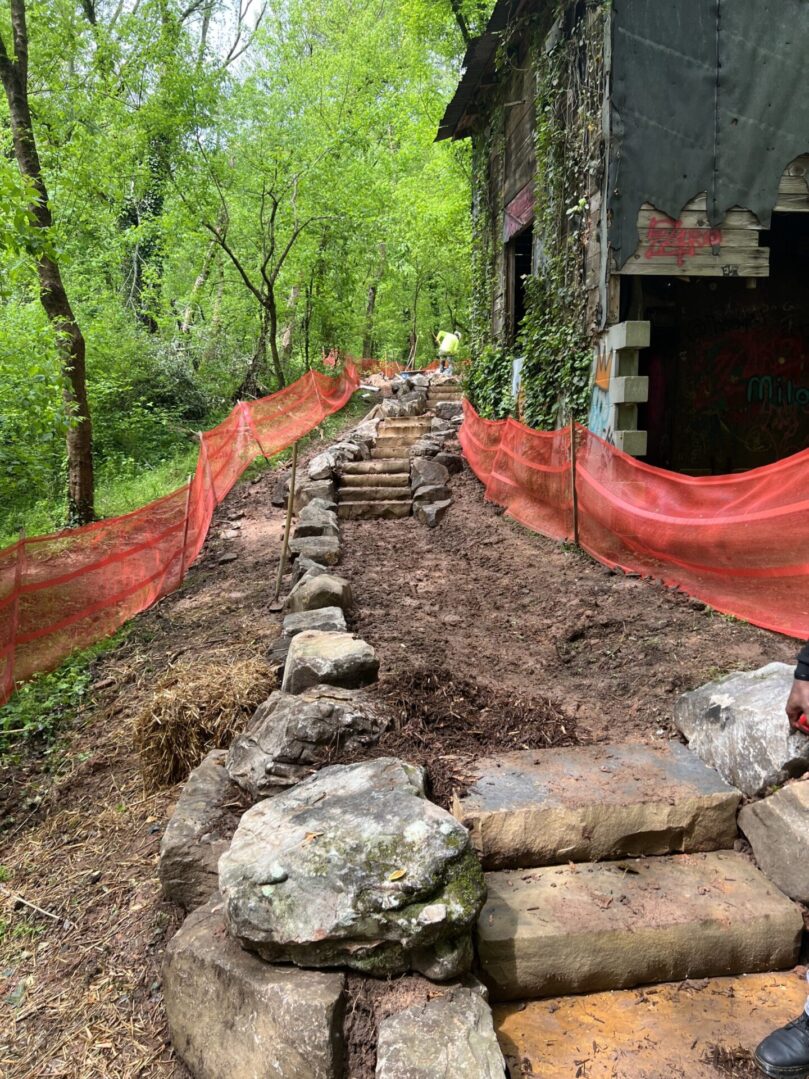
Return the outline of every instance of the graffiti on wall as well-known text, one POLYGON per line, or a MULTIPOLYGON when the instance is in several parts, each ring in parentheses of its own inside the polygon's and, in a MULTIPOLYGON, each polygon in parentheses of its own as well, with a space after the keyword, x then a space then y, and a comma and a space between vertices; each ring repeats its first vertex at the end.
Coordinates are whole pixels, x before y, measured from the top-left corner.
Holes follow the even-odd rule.
POLYGON ((679 441, 683 455, 694 458, 710 456, 718 439, 726 444, 729 461, 733 467, 746 467, 787 456, 805 448, 809 440, 809 337, 795 333, 781 333, 771 327, 759 326, 698 339, 681 359, 684 369, 679 380, 680 405, 683 409, 679 441))
POLYGON ((722 239, 722 230, 718 228, 692 227, 685 227, 681 220, 652 217, 647 228, 645 258, 649 259, 674 257, 678 267, 684 267, 687 258, 691 258, 698 252, 707 248, 721 247, 722 239))

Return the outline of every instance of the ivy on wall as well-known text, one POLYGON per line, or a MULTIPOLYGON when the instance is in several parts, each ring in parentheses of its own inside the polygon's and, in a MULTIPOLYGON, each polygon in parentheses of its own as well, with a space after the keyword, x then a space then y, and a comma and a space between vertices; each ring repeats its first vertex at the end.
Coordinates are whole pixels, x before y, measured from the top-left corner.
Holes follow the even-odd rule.
MULTIPOLYGON (((477 318, 472 344, 474 357, 467 388, 473 402, 483 416, 502 416, 511 405, 510 394, 513 355, 525 356, 519 417, 531 426, 549 430, 565 422, 570 414, 584 421, 590 404, 592 348, 588 325, 585 268, 590 194, 600 175, 602 148, 600 115, 604 91, 604 20, 608 3, 596 8, 561 3, 559 17, 571 23, 548 50, 544 30, 534 26, 531 53, 537 88, 535 135, 537 170, 535 188, 535 235, 540 252, 538 272, 526 281, 526 310, 512 354, 492 334, 492 303, 498 287, 495 243, 503 241, 486 230, 495 215, 490 207, 501 204, 500 192, 486 191, 486 201, 480 197, 489 185, 489 160, 498 134, 503 132, 503 114, 499 101, 492 107, 485 132, 477 139, 475 159, 475 245, 474 288, 482 303, 472 302, 477 318)), ((514 27, 511 36, 533 32, 530 26, 514 27)))

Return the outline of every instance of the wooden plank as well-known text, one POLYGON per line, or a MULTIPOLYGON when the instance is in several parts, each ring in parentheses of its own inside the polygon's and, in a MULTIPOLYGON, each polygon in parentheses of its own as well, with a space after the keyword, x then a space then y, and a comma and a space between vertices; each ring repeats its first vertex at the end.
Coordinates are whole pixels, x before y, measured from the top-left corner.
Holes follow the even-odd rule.
MULTIPOLYGON (((742 209, 734 209, 729 211, 719 228, 760 230, 764 228, 752 212, 742 209)), ((684 228, 711 228, 705 208, 685 208, 676 221, 684 228)), ((638 230, 642 235, 653 221, 661 225, 672 224, 673 220, 649 204, 644 204, 638 215, 638 230)))
POLYGON ((681 262, 675 254, 648 258, 641 253, 634 255, 618 272, 622 275, 739 277, 769 277, 769 247, 744 248, 719 248, 719 255, 714 255, 711 248, 704 249, 686 257, 681 262))

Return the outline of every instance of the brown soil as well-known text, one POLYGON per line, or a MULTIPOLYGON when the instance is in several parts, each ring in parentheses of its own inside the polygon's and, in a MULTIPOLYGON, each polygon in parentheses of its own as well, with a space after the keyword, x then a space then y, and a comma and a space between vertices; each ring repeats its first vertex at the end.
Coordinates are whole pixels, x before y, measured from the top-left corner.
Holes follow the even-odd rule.
POLYGON ((342 762, 377 756, 400 756, 426 768, 432 800, 446 808, 450 808, 453 792, 464 790, 470 781, 470 769, 477 758, 487 754, 523 749, 535 749, 576 744, 575 721, 566 718, 556 703, 539 695, 521 698, 468 678, 459 678, 440 664, 435 667, 401 667, 388 672, 379 684, 377 695, 389 719, 389 727, 375 748, 358 755, 337 755, 333 760, 342 762))
MULTIPOLYGON (((29 759, 3 776, 8 797, 0 857, 11 878, 0 884, 0 1072, 19 1079, 57 1076, 174 1077, 185 1075, 168 1045, 160 995, 160 966, 165 944, 180 922, 179 912, 161 901, 156 870, 160 837, 179 789, 146 793, 133 747, 133 720, 149 701, 156 683, 177 662, 236 663, 266 651, 281 621, 268 611, 284 514, 269 504, 274 479, 270 473, 238 487, 219 511, 203 555, 181 590, 135 621, 122 645, 97 663, 96 690, 58 755, 29 759), (238 538, 225 539, 220 532, 235 525, 238 538)), ((578 737, 582 742, 652 738, 668 734, 676 694, 726 670, 794 658, 795 643, 711 613, 700 604, 651 584, 610 573, 582 555, 527 532, 484 503, 479 483, 467 473, 453 480, 455 502, 440 528, 427 532, 413 520, 345 523, 345 567, 358 602, 354 627, 379 651, 383 666, 381 691, 403 719, 382 748, 412 756, 459 755, 505 746, 558 744, 554 739, 578 737), (426 684, 418 672, 430 663, 451 672, 443 686, 426 684)), ((462 770, 451 764, 441 774, 430 761, 437 793, 445 801, 453 775, 462 782, 462 770)))

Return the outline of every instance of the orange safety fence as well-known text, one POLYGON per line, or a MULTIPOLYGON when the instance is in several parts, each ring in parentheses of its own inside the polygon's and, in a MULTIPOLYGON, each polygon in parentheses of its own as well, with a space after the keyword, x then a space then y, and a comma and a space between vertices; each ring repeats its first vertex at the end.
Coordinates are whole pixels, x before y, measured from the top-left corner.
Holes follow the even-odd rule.
MULTIPOLYGON (((718 610, 791 637, 809 638, 809 450, 743 474, 694 478, 656 468, 622 453, 580 425, 576 427, 575 485, 578 507, 578 539, 582 548, 605 565, 656 579, 698 598, 718 610)), ((509 515, 531 529, 558 540, 574 540, 573 477, 570 428, 549 432, 534 431, 513 420, 486 421, 466 402, 460 438, 467 461, 486 488, 486 497, 505 507, 509 515)))
POLYGON ((339 375, 332 377, 312 371, 272 396, 236 406, 223 422, 201 436, 196 471, 189 484, 128 514, 52 535, 26 538, 0 552, 0 704, 9 698, 16 684, 41 671, 52 669, 73 651, 99 641, 117 630, 124 622, 179 586, 204 544, 215 508, 259 454, 268 458, 293 444, 332 414, 343 408, 359 385, 358 369, 348 361, 339 375))

